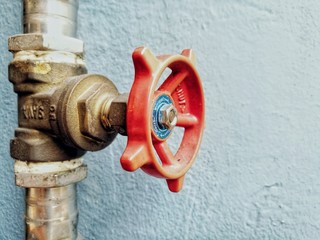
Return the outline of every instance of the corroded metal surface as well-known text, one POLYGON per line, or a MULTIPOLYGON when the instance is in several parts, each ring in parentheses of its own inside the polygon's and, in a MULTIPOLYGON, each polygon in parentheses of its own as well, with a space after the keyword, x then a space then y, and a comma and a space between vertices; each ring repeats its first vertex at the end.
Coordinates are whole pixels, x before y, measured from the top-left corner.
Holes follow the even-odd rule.
POLYGON ((66 36, 62 36, 52 35, 40 33, 32 33, 28 34, 22 34, 16 35, 9 37, 8 44, 8 49, 13 52, 24 50, 32 50, 45 51, 49 50, 64 51, 73 53, 82 54, 84 50, 84 45, 82 41, 78 39, 66 36))
POLYGON ((71 184, 76 183, 84 179, 87 175, 87 167, 83 163, 83 158, 70 160, 58 162, 57 161, 51 162, 29 162, 16 160, 14 166, 15 175, 16 179, 16 185, 21 187, 30 188, 47 188, 65 186, 71 184))

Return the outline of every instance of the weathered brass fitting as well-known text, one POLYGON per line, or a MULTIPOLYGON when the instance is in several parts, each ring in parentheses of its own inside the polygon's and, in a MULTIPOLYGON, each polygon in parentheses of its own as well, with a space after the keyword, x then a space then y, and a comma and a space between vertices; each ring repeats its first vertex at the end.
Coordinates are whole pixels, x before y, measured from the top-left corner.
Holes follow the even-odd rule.
POLYGON ((118 96, 118 92, 114 84, 106 78, 100 75, 81 75, 67 79, 65 87, 59 89, 56 93, 59 99, 56 112, 57 116, 56 120, 51 122, 53 128, 58 136, 59 135, 68 146, 90 151, 95 151, 103 149, 113 141, 117 134, 117 132, 111 129, 105 129, 101 120, 101 111, 107 106, 111 104, 112 100, 118 96))
MULTIPOLYGON (((118 96, 118 92, 113 83, 103 76, 95 75, 85 75, 86 69, 82 58, 83 50, 82 41, 66 36, 55 37, 51 35, 38 33, 14 35, 9 38, 9 49, 15 56, 9 67, 9 79, 14 85, 14 89, 18 96, 18 110, 19 127, 16 131, 15 137, 11 142, 11 154, 13 158, 25 161, 61 161, 80 157, 87 151, 94 151, 102 149, 111 143, 117 134, 117 128, 104 128, 101 119, 101 111, 110 107, 112 100, 118 96)), ((126 132, 122 128, 120 132, 126 132)))
MULTIPOLYGON (((15 159, 27 161, 61 161, 80 157, 84 154, 83 150, 72 147, 65 147, 51 125, 57 119, 56 112, 56 107, 59 101, 59 97, 55 93, 60 89, 66 87, 66 80, 70 77, 86 73, 85 65, 81 57, 73 53, 54 51, 22 51, 14 52, 14 58, 9 67, 9 79, 14 85, 15 92, 18 93, 18 119, 19 127, 16 131, 15 137, 11 142, 11 156, 15 159)), ((11 49, 10 41, 9 43, 9 49, 11 49)))
POLYGON ((9 67, 10 79, 15 85, 15 90, 19 95, 18 106, 19 104, 19 127, 16 131, 16 137, 11 143, 11 153, 13 158, 21 160, 32 161, 59 161, 77 157, 83 155, 85 151, 96 151, 104 148, 113 141, 117 133, 114 129, 105 129, 101 121, 101 111, 111 104, 113 99, 117 97, 119 93, 113 83, 105 77, 98 75, 88 75, 72 76, 80 73, 84 73, 85 69, 81 59, 74 55, 68 57, 75 62, 62 62, 50 61, 51 57, 63 57, 59 54, 65 54, 65 53, 30 51, 26 52, 18 52, 9 67), (26 55, 28 60, 24 61, 26 55), (49 150, 53 154, 48 154, 49 150), (54 156, 49 158, 44 156, 54 156))

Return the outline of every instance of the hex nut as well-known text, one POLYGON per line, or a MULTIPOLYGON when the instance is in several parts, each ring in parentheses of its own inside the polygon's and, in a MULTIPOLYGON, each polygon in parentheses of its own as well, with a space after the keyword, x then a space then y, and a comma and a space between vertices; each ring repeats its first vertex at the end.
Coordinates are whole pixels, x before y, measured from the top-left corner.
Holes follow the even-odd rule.
POLYGON ((37 130, 30 129, 24 128, 17 128, 15 132, 15 138, 11 140, 10 147, 11 158, 27 161, 41 162, 50 161, 61 161, 74 158, 77 158, 85 154, 85 152, 81 150, 74 148, 62 146, 60 140, 53 138, 48 135, 37 130))
POLYGON ((103 126, 101 120, 100 122, 101 116, 101 108, 105 102, 111 102, 111 98, 107 93, 109 89, 105 84, 94 84, 88 88, 84 94, 80 97, 77 104, 80 118, 79 124, 81 133, 90 138, 95 139, 102 142, 106 142, 107 141, 116 134, 114 131, 107 131, 103 126))
POLYGON ((113 99, 110 105, 104 109, 102 118, 104 126, 109 129, 109 128, 125 136, 127 135, 126 122, 127 103, 128 101, 128 93, 124 93, 113 99))
POLYGON ((177 122, 177 111, 175 107, 171 104, 165 104, 165 105, 161 107, 160 112, 160 123, 166 127, 166 128, 170 130, 174 128, 176 126, 177 122))
POLYGON ((47 51, 45 50, 62 51, 69 52, 79 54, 83 54, 84 50, 84 45, 82 41, 78 39, 70 37, 64 36, 57 36, 48 34, 32 33, 30 34, 20 34, 9 37, 8 42, 8 47, 9 51, 13 52, 22 51, 33 50, 47 51))
POLYGON ((106 101, 110 101, 119 94, 114 84, 110 80, 103 76, 99 75, 80 75, 67 79, 66 86, 63 90, 59 98, 59 103, 57 107, 58 114, 57 115, 57 120, 59 123, 59 134, 64 135, 64 143, 67 145, 89 151, 97 151, 102 149, 109 145, 115 138, 118 132, 113 131, 109 131, 104 128, 101 118, 102 109, 106 101))

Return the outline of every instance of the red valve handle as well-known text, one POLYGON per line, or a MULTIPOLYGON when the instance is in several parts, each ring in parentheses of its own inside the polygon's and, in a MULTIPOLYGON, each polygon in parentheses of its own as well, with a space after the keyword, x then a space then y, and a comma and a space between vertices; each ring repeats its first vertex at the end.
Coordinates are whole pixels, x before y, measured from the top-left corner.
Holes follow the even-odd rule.
POLYGON ((135 77, 133 85, 129 95, 127 111, 127 129, 128 139, 127 146, 121 158, 121 164, 124 169, 128 171, 134 171, 140 168, 149 174, 156 177, 166 178, 170 190, 174 192, 180 191, 183 184, 184 176, 193 163, 200 146, 204 128, 204 96, 201 81, 198 73, 194 65, 195 59, 193 51, 189 49, 184 50, 181 55, 168 55, 155 57, 148 48, 142 47, 136 49, 133 53, 133 60, 135 68, 135 77), (185 129, 181 143, 176 154, 173 154, 166 140, 170 137, 171 132, 174 125, 185 129), (156 89, 158 81, 166 68, 171 69, 171 74, 158 89, 156 89), (160 157, 161 162, 158 161, 156 154, 160 157))

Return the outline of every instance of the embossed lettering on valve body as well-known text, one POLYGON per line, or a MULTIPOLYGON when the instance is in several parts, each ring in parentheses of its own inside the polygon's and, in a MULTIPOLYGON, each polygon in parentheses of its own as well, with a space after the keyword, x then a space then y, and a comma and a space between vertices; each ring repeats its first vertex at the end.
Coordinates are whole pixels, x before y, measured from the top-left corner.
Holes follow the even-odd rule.
POLYGON ((40 119, 40 120, 44 118, 45 113, 44 112, 44 106, 42 105, 34 105, 24 104, 22 108, 24 118, 27 119, 40 119))

